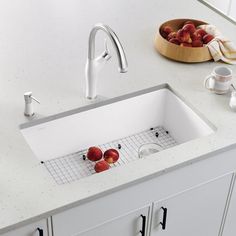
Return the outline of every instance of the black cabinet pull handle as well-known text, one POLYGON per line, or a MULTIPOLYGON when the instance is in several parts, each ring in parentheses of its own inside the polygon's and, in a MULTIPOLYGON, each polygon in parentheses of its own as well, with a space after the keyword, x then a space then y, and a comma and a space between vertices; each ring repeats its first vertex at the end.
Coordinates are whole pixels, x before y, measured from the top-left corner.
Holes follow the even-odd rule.
POLYGON ((146 216, 145 216, 141 214, 140 216, 142 217, 142 230, 140 230, 141 235, 144 236, 145 236, 146 232, 146 216))
POLYGON ((167 213, 167 208, 163 207, 160 208, 163 210, 163 218, 162 222, 159 223, 162 225, 162 230, 165 230, 166 229, 166 225, 167 213))
POLYGON ((43 233, 43 229, 39 228, 37 228, 38 232, 39 232, 39 236, 43 236, 44 234, 43 233))

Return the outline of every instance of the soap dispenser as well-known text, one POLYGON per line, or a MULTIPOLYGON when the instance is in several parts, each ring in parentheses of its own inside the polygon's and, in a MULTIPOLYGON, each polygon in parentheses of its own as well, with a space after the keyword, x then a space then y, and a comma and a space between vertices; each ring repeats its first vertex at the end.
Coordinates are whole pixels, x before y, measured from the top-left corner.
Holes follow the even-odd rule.
POLYGON ((40 103, 36 98, 32 96, 32 92, 26 92, 25 94, 24 92, 25 107, 24 114, 25 116, 30 117, 34 115, 34 111, 32 102, 33 100, 40 104, 40 103))

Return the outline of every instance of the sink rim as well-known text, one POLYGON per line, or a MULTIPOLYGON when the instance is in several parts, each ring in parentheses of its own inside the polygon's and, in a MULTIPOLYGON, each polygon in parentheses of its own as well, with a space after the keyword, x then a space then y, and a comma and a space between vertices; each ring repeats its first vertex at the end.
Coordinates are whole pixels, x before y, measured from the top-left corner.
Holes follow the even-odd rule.
POLYGON ((55 120, 69 116, 100 107, 104 106, 121 101, 131 98, 146 94, 152 92, 157 91, 163 89, 167 89, 175 95, 184 103, 191 109, 211 128, 213 132, 217 132, 217 127, 211 122, 199 111, 191 104, 187 101, 186 101, 182 95, 175 90, 167 83, 163 83, 163 84, 158 85, 140 90, 126 94, 117 97, 111 98, 105 99, 107 100, 100 101, 80 107, 52 115, 27 122, 20 124, 19 127, 20 130, 32 127, 41 124, 55 120))

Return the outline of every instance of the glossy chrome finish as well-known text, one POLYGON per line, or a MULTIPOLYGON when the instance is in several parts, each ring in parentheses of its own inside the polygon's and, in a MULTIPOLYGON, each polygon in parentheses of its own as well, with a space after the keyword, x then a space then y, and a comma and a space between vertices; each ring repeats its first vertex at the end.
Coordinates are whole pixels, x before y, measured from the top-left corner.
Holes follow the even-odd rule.
POLYGON ((92 99, 96 98, 97 92, 96 94, 97 74, 98 72, 101 68, 111 57, 109 50, 108 51, 106 40, 105 43, 105 50, 100 56, 96 57, 95 56, 95 38, 97 31, 101 30, 106 33, 108 37, 111 41, 114 48, 116 52, 118 60, 119 72, 123 73, 127 72, 128 65, 124 50, 116 34, 115 33, 109 26, 101 24, 96 24, 93 28, 90 33, 89 37, 88 56, 86 67, 86 96, 88 99, 92 99))

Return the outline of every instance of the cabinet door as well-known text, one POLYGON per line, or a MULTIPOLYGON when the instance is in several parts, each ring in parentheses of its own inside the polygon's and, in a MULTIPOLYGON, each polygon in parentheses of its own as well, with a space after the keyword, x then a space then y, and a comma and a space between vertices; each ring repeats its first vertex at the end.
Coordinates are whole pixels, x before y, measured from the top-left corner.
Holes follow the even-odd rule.
MULTIPOLYGON (((149 207, 146 207, 129 213, 123 216, 113 219, 93 228, 87 230, 83 232, 73 234, 73 236, 122 236, 146 236, 147 234, 148 218, 149 211, 149 207)), ((65 235, 68 236, 70 235, 65 235)))
POLYGON ((172 235, 190 236, 188 235, 195 236, 205 235, 214 236, 218 235, 223 216, 232 177, 231 174, 213 181, 181 193, 159 202, 154 203, 151 236, 157 235, 174 236, 172 235))
POLYGON ((0 235, 3 236, 49 236, 47 226, 47 220, 41 220, 41 221, 28 225, 25 226, 8 232, 0 235))
POLYGON ((229 236, 236 235, 236 226, 235 222, 236 218, 236 184, 234 184, 234 187, 231 198, 229 205, 229 207, 225 223, 223 232, 223 236, 229 236))

